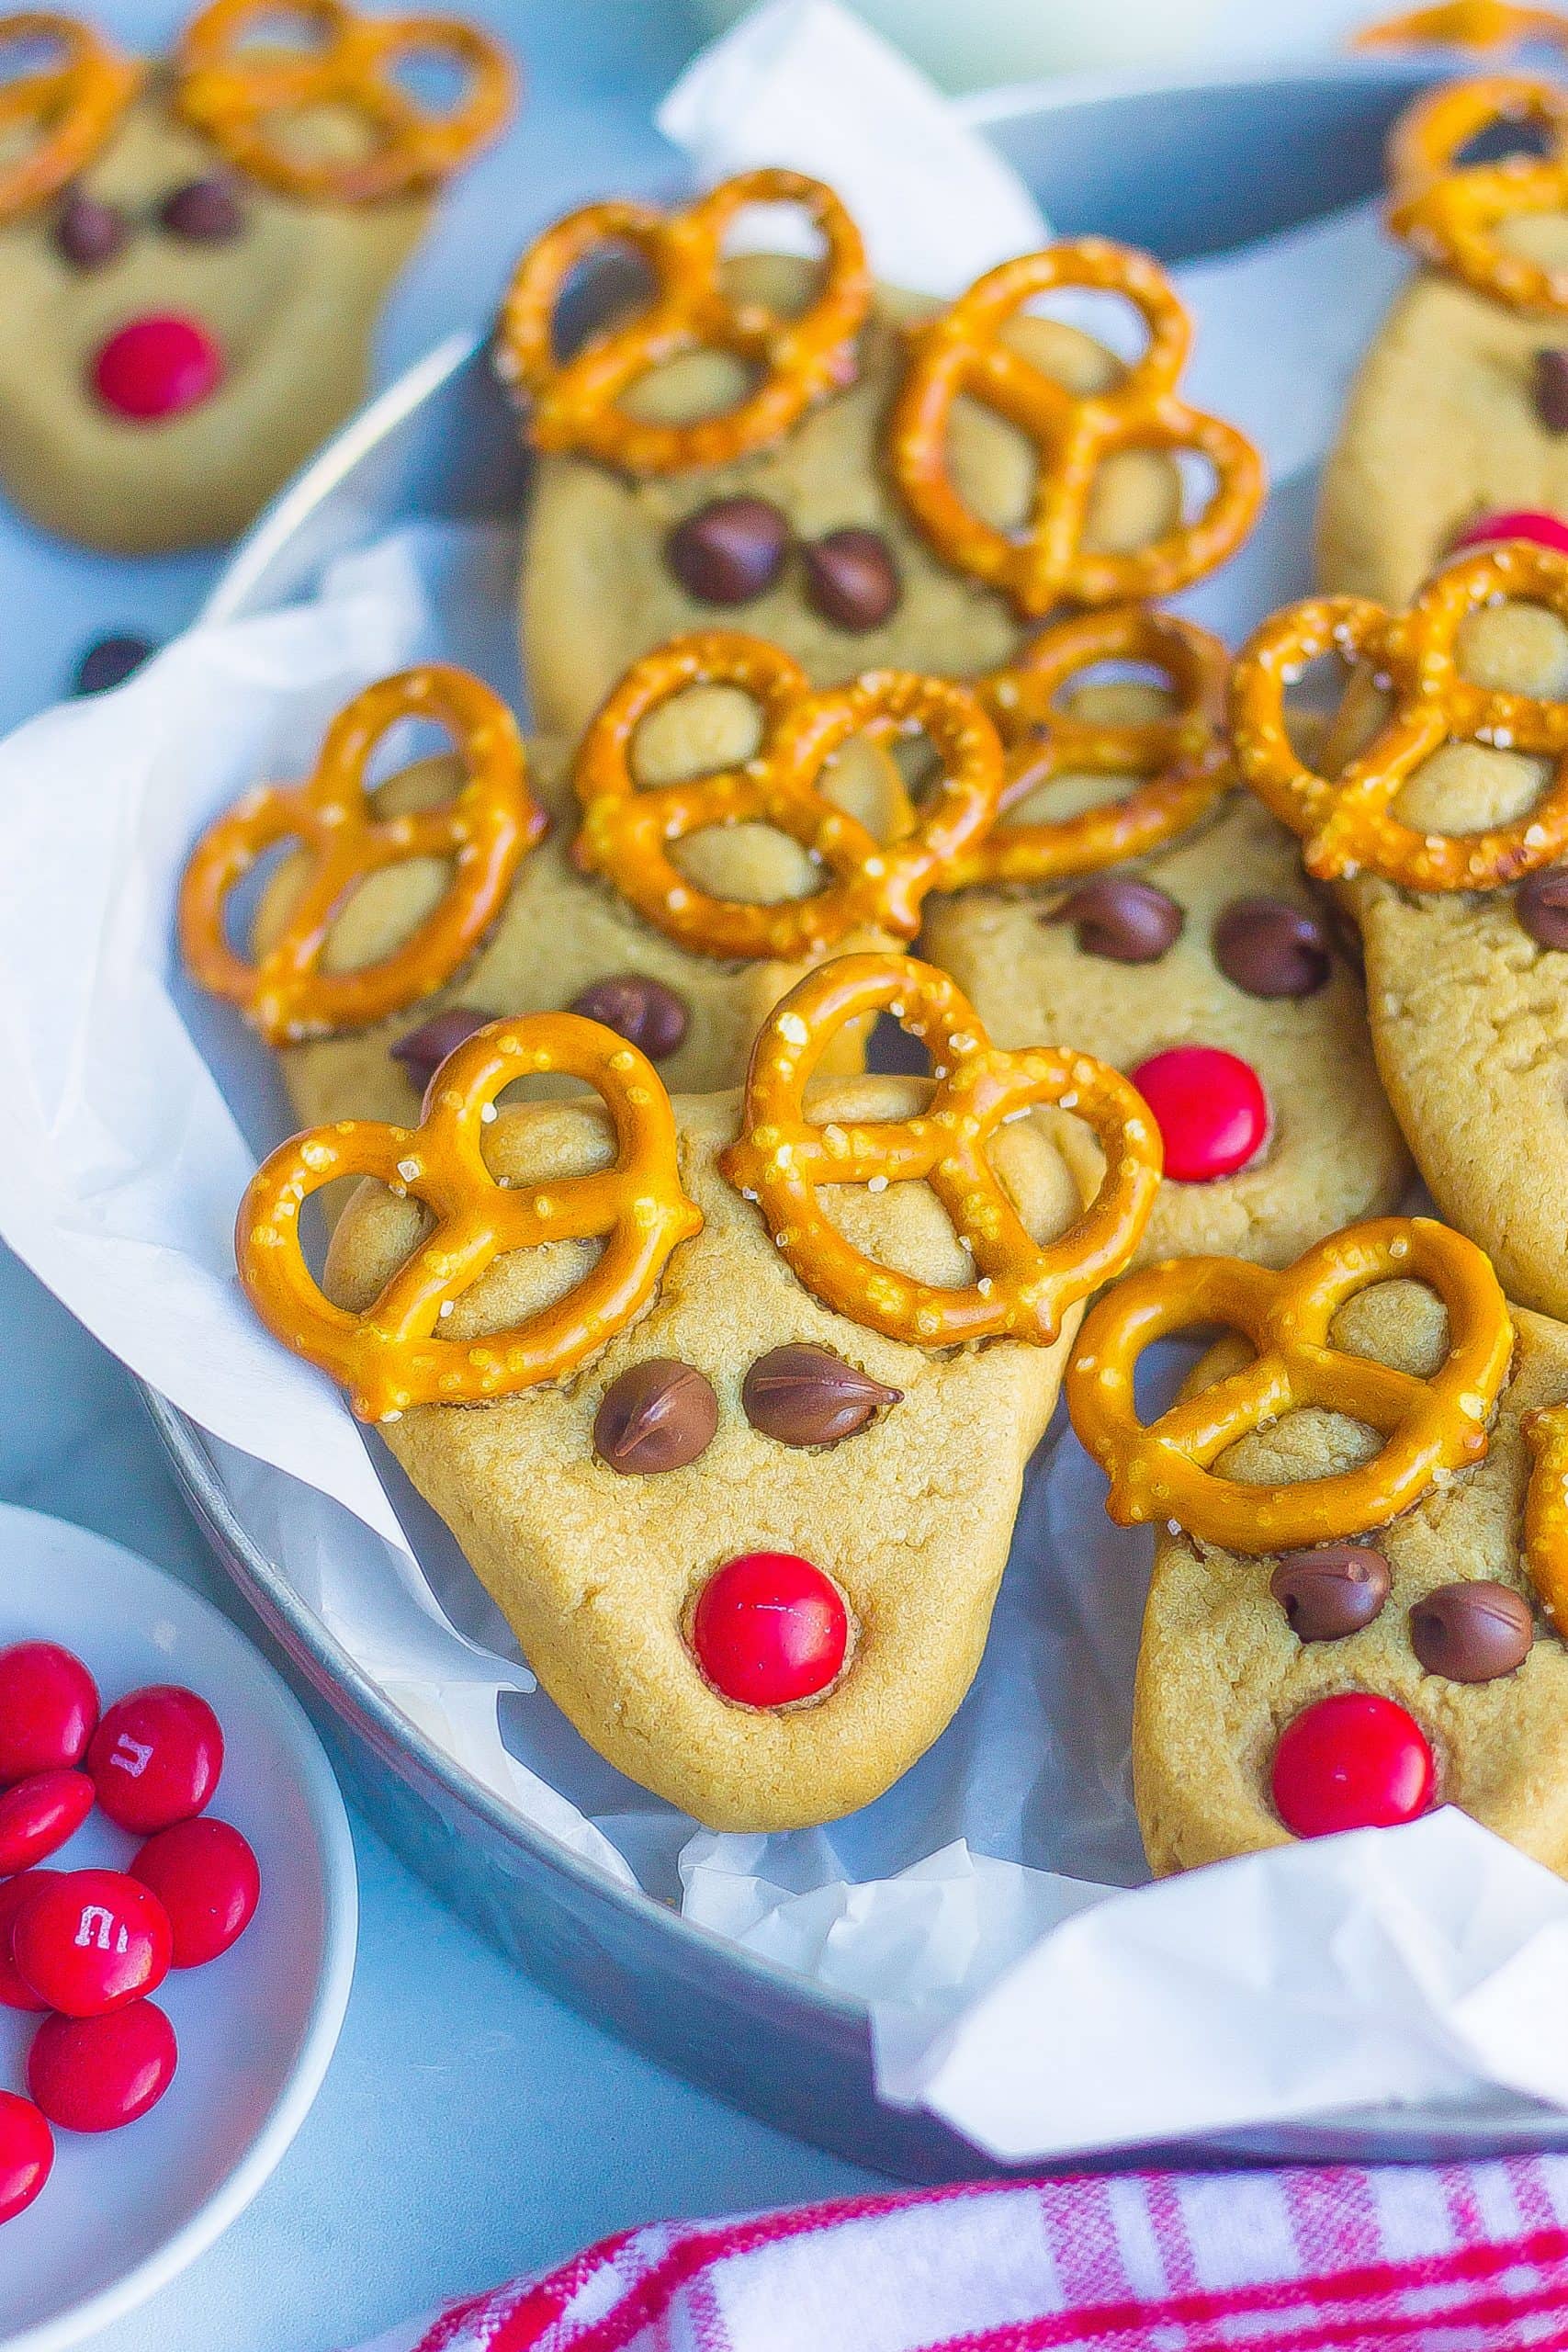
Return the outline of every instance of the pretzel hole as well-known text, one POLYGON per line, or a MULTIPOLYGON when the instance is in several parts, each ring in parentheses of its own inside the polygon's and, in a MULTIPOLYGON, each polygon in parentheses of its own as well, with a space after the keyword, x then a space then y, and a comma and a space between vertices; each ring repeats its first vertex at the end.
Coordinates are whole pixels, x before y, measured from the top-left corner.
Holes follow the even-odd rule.
POLYGON ((463 110, 474 92, 479 74, 475 62, 447 44, 434 39, 415 40, 389 54, 381 67, 386 79, 430 121, 437 123, 451 121, 463 110))
MULTIPOLYGON (((68 64, 71 51, 65 37, 58 31, 31 30, 22 33, 0 34, 0 96, 18 81, 33 75, 54 74, 68 64)), ((71 92, 62 90, 49 109, 49 119, 57 119, 71 104, 71 92)), ((16 136, 16 127, 12 126, 10 135, 16 136)))
POLYGON ((1389 700, 1371 672, 1334 649, 1305 664, 1286 690, 1281 711, 1284 732, 1293 756, 1312 772, 1327 776, 1337 775, 1371 743, 1388 711, 1389 700))
POLYGON ((592 249, 567 276, 558 294, 550 321, 551 353, 558 366, 569 360, 594 335, 611 331, 649 308, 658 295, 658 277, 643 253, 632 244, 611 241, 592 249))
POLYGON ((1503 115, 1482 126, 1452 155, 1446 168, 1453 171, 1515 159, 1543 160, 1552 157, 1560 134, 1547 119, 1533 115, 1503 115))
POLYGON ((233 34, 227 46, 231 57, 322 56, 333 46, 338 33, 328 11, 305 6, 292 7, 283 4, 259 10, 233 34))
POLYGON ((378 122, 371 111, 342 101, 321 101, 258 110, 255 119, 260 135, 286 163, 307 168, 329 167, 350 169, 368 162, 396 142, 391 129, 378 122))

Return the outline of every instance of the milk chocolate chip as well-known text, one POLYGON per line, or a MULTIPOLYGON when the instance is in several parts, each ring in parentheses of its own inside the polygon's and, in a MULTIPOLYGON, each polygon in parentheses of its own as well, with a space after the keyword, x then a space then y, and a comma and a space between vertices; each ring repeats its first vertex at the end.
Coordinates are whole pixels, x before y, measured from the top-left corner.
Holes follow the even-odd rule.
POLYGON ((1568 347, 1546 347, 1536 352, 1533 387, 1535 410, 1539 420, 1548 432, 1559 435, 1568 432, 1568 347))
POLYGON ((833 627, 845 633, 861 634, 878 628, 890 617, 899 602, 900 582, 894 556, 880 533, 869 528, 845 526, 803 547, 806 603, 833 627))
POLYGON ((1337 1640, 1364 1629, 1377 1618, 1387 1600, 1391 1580, 1387 1560, 1372 1547, 1342 1543, 1282 1554, 1270 1580, 1270 1593, 1282 1609, 1302 1643, 1337 1640))
POLYGON ((1543 868, 1529 875, 1517 887, 1515 903, 1517 918, 1529 935, 1543 947, 1557 950, 1568 949, 1568 867, 1543 868))
POLYGON ((86 273, 106 266, 121 252, 130 235, 130 223, 122 209, 75 189, 64 194, 54 219, 52 232, 56 250, 74 267, 86 273))
POLYGON ((423 1093, 438 1066, 460 1045, 498 1015, 467 1007, 451 1007, 434 1013, 421 1025, 394 1043, 389 1049, 391 1057, 400 1063, 423 1093))
POLYGON ((1077 944, 1083 953, 1127 965, 1151 963, 1164 956, 1180 933, 1186 917, 1175 900, 1153 886, 1138 880, 1103 878, 1087 884, 1045 918, 1050 922, 1068 922, 1076 926, 1077 944))
POLYGON ((667 564, 677 582, 694 601, 716 606, 737 606, 757 599, 774 584, 782 569, 791 533, 784 514, 769 502, 757 496, 737 496, 716 500, 690 514, 669 534, 665 548, 667 564))
POLYGON ((1427 1672, 1463 1683, 1481 1683, 1512 1673, 1522 1664, 1534 1642, 1534 1623, 1529 1605, 1514 1588, 1490 1579, 1453 1583, 1436 1589, 1410 1610, 1410 1635, 1416 1658, 1427 1672))
POLYGON ((194 243, 216 243, 231 242, 243 232, 244 216, 240 198, 231 181, 221 176, 213 175, 184 183, 165 198, 157 215, 162 229, 194 243))
POLYGON ((678 1359, 654 1357, 628 1368, 608 1388, 600 1403, 593 1427, 593 1449, 606 1466, 619 1475, 655 1475, 685 1466, 701 1456, 716 1432, 718 1401, 711 1385, 699 1371, 678 1359))
POLYGON ((1331 975, 1332 960, 1326 926, 1315 913, 1284 900, 1258 894, 1234 900, 1222 913, 1215 923, 1213 938, 1214 959, 1223 975, 1242 991, 1259 999, 1304 998, 1324 987, 1331 975))
POLYGON ((743 1380, 742 1406, 750 1423, 761 1433, 792 1447, 825 1447, 861 1431, 885 1408, 899 1401, 903 1393, 883 1385, 829 1350, 796 1342, 773 1350, 752 1363, 743 1380))
POLYGON ((591 985, 573 1001, 569 1010, 614 1030, 656 1062, 666 1057, 679 1047, 688 1029, 689 1014, 683 1000, 671 988, 649 977, 629 974, 608 977, 591 985))

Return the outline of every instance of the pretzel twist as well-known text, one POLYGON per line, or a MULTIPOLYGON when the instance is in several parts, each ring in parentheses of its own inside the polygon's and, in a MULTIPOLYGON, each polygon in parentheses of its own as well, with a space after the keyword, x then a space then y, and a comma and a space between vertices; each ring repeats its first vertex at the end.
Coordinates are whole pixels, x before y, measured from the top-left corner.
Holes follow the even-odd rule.
POLYGON ((1348 1228, 1318 1244, 1282 1272, 1217 1256, 1168 1261, 1128 1278, 1086 1317, 1066 1380, 1072 1427, 1111 1479, 1107 1511, 1121 1524, 1165 1521, 1202 1540, 1251 1555, 1349 1538, 1392 1520, 1448 1476, 1485 1457, 1490 1412, 1510 1368, 1513 1335, 1506 1305, 1488 1259, 1459 1234, 1427 1218, 1382 1218, 1348 1228), (1450 1342, 1447 1362, 1429 1381, 1340 1350, 1328 1341, 1334 1316, 1358 1292, 1394 1278, 1427 1283, 1449 1310, 1450 1342), (1212 1465, 1235 1442, 1293 1410, 1313 1407, 1365 1423, 1386 1441, 1371 1462, 1348 1471, 1278 1486, 1253 1485, 1218 1475, 1212 1465), (1137 1362, 1149 1344, 1180 1331, 1216 1323, 1243 1333, 1258 1352, 1244 1367, 1146 1424, 1137 1419, 1133 1385, 1137 1362))
POLYGON ((803 669, 780 649, 737 632, 707 631, 677 638, 635 664, 610 695, 582 741, 574 775, 584 819, 573 853, 581 865, 604 875, 649 922, 684 947, 718 958, 800 960, 819 956, 855 930, 873 926, 909 938, 919 930, 922 901, 993 821, 1002 791, 1002 752, 995 729, 976 696, 956 682, 875 670, 841 687, 814 692, 803 669), (658 787, 640 788, 632 771, 637 729, 671 697, 698 684, 735 686, 757 702, 764 723, 761 749, 741 766, 658 787), (896 736, 923 730, 939 756, 942 771, 907 835, 888 845, 819 790, 824 769, 852 736, 896 736), (741 822, 762 822, 795 839, 824 868, 823 887, 801 898, 761 904, 713 897, 684 877, 670 855, 671 845, 701 831, 741 822))
POLYGON ((1228 752, 1221 735, 1229 657, 1218 638, 1179 616, 1135 605, 1080 615, 1045 630, 1010 665, 976 682, 976 689, 998 726, 1007 754, 1000 817, 978 844, 955 860, 943 888, 1059 881, 1146 854, 1192 826, 1233 781, 1228 752), (1169 715, 1139 723, 1111 723, 1073 716, 1066 697, 1094 666, 1112 661, 1136 662, 1161 672, 1175 704, 1169 715), (1086 775, 1147 778, 1122 798, 1062 819, 1008 822, 1007 812, 1060 776, 1086 775))
POLYGON ((478 946, 500 912, 521 858, 547 828, 547 817, 528 790, 525 751, 513 714, 487 684, 455 666, 433 664, 400 673, 368 686, 333 719, 311 777, 302 785, 260 786, 217 820, 197 843, 183 876, 178 906, 179 938, 186 963, 203 988, 239 1005, 248 1020, 272 1046, 370 1025, 443 987, 478 946), (378 962, 334 973, 323 967, 333 925, 348 899, 370 876, 390 866, 429 857, 452 862, 451 882, 435 907, 402 945, 378 962), (406 718, 436 721, 449 731, 467 776, 453 799, 417 813, 378 817, 365 786, 366 768, 381 737, 406 718), (299 842, 309 855, 309 870, 279 937, 254 964, 229 946, 225 927, 229 896, 263 854, 287 839, 299 842))
POLYGON ((672 1250, 702 1226, 701 1213, 681 1187, 671 1101, 650 1062, 617 1033, 571 1013, 540 1013, 493 1023, 460 1045, 433 1075, 419 1127, 347 1120, 299 1136, 269 1156, 248 1188, 236 1227, 240 1276, 261 1318, 285 1344, 345 1385, 361 1419, 392 1419, 415 1404, 479 1402, 507 1396, 570 1373, 626 1328, 651 1297, 672 1250), (436 1221, 371 1306, 359 1315, 332 1304, 310 1275, 300 1249, 299 1215, 310 1195, 342 1176, 370 1177, 426 1204, 436 1221), (505 1186, 489 1171, 482 1144, 497 1095, 514 1080, 541 1071, 568 1074, 597 1091, 614 1125, 617 1156, 605 1170, 505 1186), (513 1250, 602 1238, 602 1254, 576 1285, 524 1322, 480 1340, 437 1338, 438 1325, 499 1256, 513 1250))
POLYGON ((60 13, 36 11, 0 16, 0 54, 39 48, 52 53, 56 62, 27 64, 0 84, 0 222, 7 221, 54 196, 91 162, 109 137, 143 78, 143 68, 122 54, 91 27, 60 13))
POLYGON ((211 141, 235 167, 302 201, 365 205, 412 196, 437 187, 502 131, 516 102, 516 75, 504 48, 475 26, 437 16, 363 18, 339 0, 212 0, 186 29, 175 51, 176 104, 185 119, 211 141), (290 117, 320 108, 350 113, 370 136, 369 151, 361 156, 310 155, 289 143, 284 127, 290 117), (400 82, 397 68, 412 60, 437 57, 461 68, 466 86, 451 108, 433 110, 400 82), (320 38, 298 51, 246 40, 254 28, 265 35, 281 21, 300 23, 320 38))
POLYGON ((1004 1335, 1045 1345, 1056 1339, 1066 1311, 1126 1266, 1148 1220, 1162 1166, 1158 1131, 1132 1084, 1105 1064, 1062 1047, 1008 1052, 992 1046, 972 1008, 945 973, 891 952, 844 956, 807 975, 761 1025, 750 1060, 739 1136, 719 1159, 729 1183, 757 1204, 775 1242, 804 1285, 826 1306, 888 1337, 934 1348, 1004 1335), (1033 1241, 987 1160, 987 1147, 1001 1123, 1040 1103, 1072 1111, 1093 1129, 1105 1150, 1106 1172, 1091 1204, 1063 1236, 1047 1245, 1033 1241), (923 1113, 903 1122, 818 1125, 807 1116, 802 1098, 824 1053, 839 1029, 884 1010, 931 1046, 939 1080, 923 1113), (943 1287, 898 1273, 864 1256, 834 1228, 818 1198, 818 1187, 926 1182, 941 1202, 976 1269, 973 1286, 943 1287))
POLYGON ((1395 16, 1359 29, 1351 36, 1351 48, 1371 50, 1445 45, 1483 51, 1541 42, 1568 47, 1568 23, 1557 10, 1513 5, 1513 0, 1439 0, 1439 4, 1395 16))
POLYGON ((1188 314, 1163 271, 1147 256, 1101 239, 1085 238, 1005 264, 982 277, 943 314, 913 331, 909 365, 892 411, 887 447, 892 472, 912 517, 939 556, 1008 595, 1023 616, 1040 617, 1063 603, 1096 605, 1169 594, 1215 569, 1246 537, 1262 502, 1264 478, 1257 452, 1236 429, 1186 404, 1176 390, 1191 339, 1188 314), (1067 391, 1004 339, 1006 328, 1033 298, 1064 286, 1110 289, 1124 296, 1147 323, 1148 347, 1112 387, 1089 395, 1067 391), (1214 488, 1201 514, 1135 551, 1094 553, 1083 545, 1088 511, 1097 475, 1111 455, 1130 448, 1201 454, 1213 469, 1214 488), (990 407, 1037 446, 1041 462, 1032 515, 1026 527, 1010 532, 988 524, 967 508, 951 474, 948 447, 953 409, 962 396, 990 407))
POLYGON ((1552 81, 1524 75, 1497 75, 1447 85, 1418 97, 1395 124, 1389 147, 1390 228, 1426 260, 1501 303, 1527 311, 1568 311, 1568 270, 1550 268, 1501 243, 1498 232, 1516 218, 1568 211, 1568 92, 1552 81), (1550 133, 1550 152, 1544 157, 1520 153, 1492 163, 1456 166, 1454 157, 1479 134, 1499 123, 1535 124, 1550 133))
POLYGON ((1505 598, 1540 604, 1568 622, 1568 559, 1552 549, 1517 540, 1468 554, 1434 575, 1404 615, 1353 596, 1307 599, 1275 615, 1257 630, 1237 659, 1231 687, 1232 742, 1243 779, 1304 841, 1304 865, 1318 878, 1343 879, 1363 872, 1425 891, 1492 890, 1559 859, 1568 848, 1568 702, 1483 688, 1460 674, 1455 650, 1459 629, 1472 613, 1505 598), (1433 753, 1449 741, 1473 741, 1551 759, 1556 769, 1540 799, 1511 823, 1462 836, 1416 831, 1394 815, 1394 803, 1405 784, 1433 753), (1285 694, 1307 664, 1327 653, 1369 663, 1392 696, 1392 708, 1369 746, 1333 779, 1303 765, 1292 745, 1285 719, 1285 694))
POLYGON ((854 379, 854 341, 870 310, 871 282, 859 231, 833 192, 820 182, 784 169, 756 169, 732 177, 683 211, 667 214, 644 202, 613 201, 588 206, 555 224, 524 255, 502 303, 495 344, 498 372, 532 399, 531 438, 540 450, 580 452, 632 473, 668 474, 716 467, 776 440, 814 403, 854 379), (785 316, 755 300, 736 300, 723 282, 724 242, 736 215, 752 203, 789 204, 804 211, 827 245, 819 289, 803 311, 785 316), (568 280, 590 254, 616 247, 634 250, 650 268, 657 290, 646 308, 599 331, 564 362, 557 356, 553 334, 557 305, 568 280), (728 352, 760 377, 753 390, 725 412, 681 424, 634 415, 626 398, 648 373, 699 348, 728 352))
POLYGON ((1568 1407, 1562 1404, 1527 1413, 1521 1422, 1531 1462, 1524 1513, 1524 1547, 1526 1566, 1542 1608, 1559 1634, 1568 1639, 1568 1407))

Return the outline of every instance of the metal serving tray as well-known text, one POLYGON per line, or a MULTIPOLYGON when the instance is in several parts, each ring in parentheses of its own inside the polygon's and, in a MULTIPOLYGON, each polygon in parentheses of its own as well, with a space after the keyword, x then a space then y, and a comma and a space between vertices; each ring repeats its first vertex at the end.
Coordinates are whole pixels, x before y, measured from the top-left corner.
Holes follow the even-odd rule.
MULTIPOLYGON (((446 1758, 363 1677, 243 1524, 197 1428, 152 1394, 147 1400, 192 1506, 235 1583, 311 1693, 338 1762, 367 1813, 400 1853, 459 1911, 553 1990, 679 2073, 784 2128, 874 2167, 916 2180, 973 2176, 988 2168, 976 2152, 933 2119, 889 2110, 874 2096, 868 2020, 861 2006, 730 1945, 648 1897, 626 1891, 520 1819, 446 1758)), ((1381 184, 1383 134, 1413 88, 1441 69, 1432 56, 1194 83, 1039 85, 984 94, 966 107, 1032 183, 1059 232, 1109 232, 1174 260, 1225 248, 1371 195, 1381 184)), ((479 516, 513 513, 526 488, 524 458, 477 342, 459 336, 430 354, 332 444, 243 542, 207 609, 211 619, 258 614, 308 592, 323 564, 410 515, 479 516)), ((1568 2144, 1568 2118, 1501 2096, 1462 2107, 1366 2109, 1183 2147, 1187 2163, 1405 2158, 1568 2144)))

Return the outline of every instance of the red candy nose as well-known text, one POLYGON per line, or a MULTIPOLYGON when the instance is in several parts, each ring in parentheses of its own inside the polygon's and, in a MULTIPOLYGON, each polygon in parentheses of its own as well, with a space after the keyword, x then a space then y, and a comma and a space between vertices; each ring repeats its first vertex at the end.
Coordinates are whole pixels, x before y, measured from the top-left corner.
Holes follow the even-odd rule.
POLYGON ((1163 1139, 1166 1177, 1180 1182, 1205 1182, 1231 1175, 1249 1162, 1264 1143, 1269 1119, 1267 1097, 1258 1075, 1247 1062, 1221 1049, 1185 1045, 1156 1054, 1129 1073, 1155 1117, 1163 1139))
POLYGON ((830 1579, 807 1560, 783 1552, 759 1552, 737 1556, 716 1571, 700 1594, 693 1626, 693 1643, 702 1672, 723 1697, 757 1709, 776 1707, 811 1697, 825 1689, 841 1669, 848 1644, 848 1616, 842 1598, 830 1579))
POLYGON ((1452 542, 1453 553, 1472 548, 1510 540, 1528 540, 1568 554, 1568 521, 1546 511, 1536 510, 1516 510, 1483 515, 1466 527, 1452 542))
POLYGON ((178 414, 198 404, 217 389, 223 373, 221 355, 212 338, 194 321, 172 314, 137 319, 116 333, 99 350, 92 368, 93 386, 101 402, 120 416, 136 421, 154 421, 178 414))
POLYGON ((1346 1691, 1314 1702, 1287 1725, 1277 1745, 1272 1775, 1273 1804, 1281 1822, 1295 1835, 1304 1838, 1364 1827, 1393 1826, 1413 1820, 1429 1808, 1435 1791, 1435 1770, 1431 1749, 1419 1726, 1404 1708, 1384 1696, 1346 1691))

